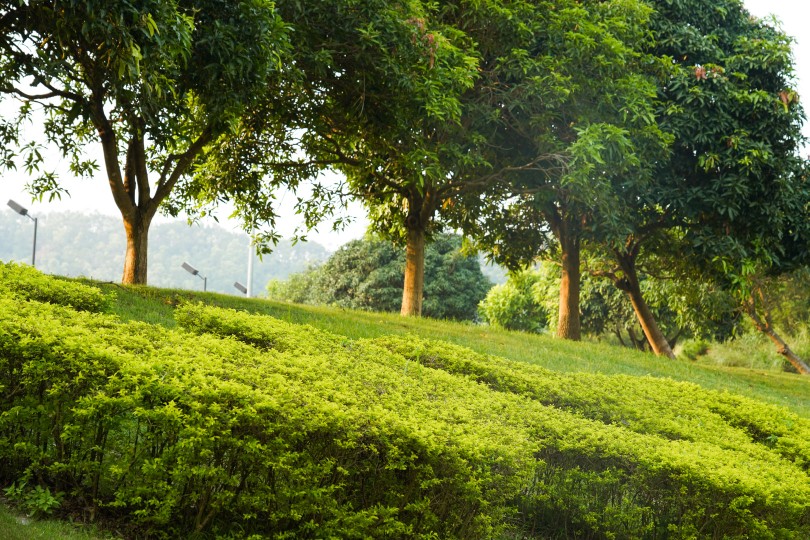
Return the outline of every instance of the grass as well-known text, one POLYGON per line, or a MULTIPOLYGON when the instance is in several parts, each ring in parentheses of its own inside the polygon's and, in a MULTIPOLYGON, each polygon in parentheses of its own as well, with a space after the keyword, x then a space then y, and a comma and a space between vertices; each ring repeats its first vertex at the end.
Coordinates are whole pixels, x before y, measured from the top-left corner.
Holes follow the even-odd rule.
POLYGON ((5 540, 103 540, 117 538, 109 534, 100 534, 95 528, 84 525, 75 525, 69 522, 52 519, 35 519, 24 516, 0 501, 0 539, 5 540))
POLYGON ((588 372, 610 374, 648 375, 695 383, 706 388, 729 391, 784 406, 806 417, 810 417, 810 378, 772 371, 708 365, 684 360, 670 360, 611 345, 582 342, 566 342, 547 336, 508 331, 474 324, 402 317, 396 314, 376 313, 325 307, 308 306, 183 290, 123 286, 115 284, 96 284, 106 291, 115 292, 116 298, 113 310, 121 319, 142 321, 174 327, 173 307, 183 301, 200 301, 212 305, 268 315, 292 322, 311 325, 352 339, 373 337, 390 334, 401 335, 414 334, 424 338, 444 340, 481 352, 535 364, 562 372, 588 372))

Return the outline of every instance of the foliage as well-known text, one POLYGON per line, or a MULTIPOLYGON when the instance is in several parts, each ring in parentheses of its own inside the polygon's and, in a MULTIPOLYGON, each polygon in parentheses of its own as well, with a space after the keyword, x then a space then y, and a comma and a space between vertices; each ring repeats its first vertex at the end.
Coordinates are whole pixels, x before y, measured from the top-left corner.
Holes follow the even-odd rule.
POLYGON ((78 310, 94 312, 106 311, 112 303, 112 297, 103 295, 100 290, 94 287, 78 283, 53 279, 32 271, 24 266, 12 263, 0 263, 0 289, 3 293, 28 299, 73 307, 78 310))
POLYGON ((536 271, 525 271, 510 274, 509 278, 506 283, 494 286, 479 304, 479 310, 482 320, 494 326, 507 329, 538 333, 545 331, 550 323, 549 312, 535 291, 536 286, 541 284, 541 277, 536 271))
POLYGON ((62 493, 52 494, 49 488, 44 488, 38 485, 29 489, 25 481, 18 483, 14 483, 3 491, 6 497, 13 502, 20 504, 32 517, 40 517, 52 514, 54 510, 61 505, 60 499, 63 495, 62 493))
MULTIPOLYGON (((810 489, 806 468, 810 468, 809 423, 795 415, 733 396, 707 393, 696 399, 699 388, 640 378, 558 377, 543 369, 533 369, 438 342, 425 342, 410 338, 387 338, 352 344, 353 350, 401 368, 401 360, 384 357, 375 346, 380 344, 414 362, 403 369, 410 371, 422 364, 436 377, 436 369, 472 378, 491 386, 493 390, 530 397, 536 406, 527 406, 519 417, 509 416, 509 422, 524 427, 541 446, 533 486, 519 505, 525 520, 520 525, 541 534, 564 528, 583 534, 615 535, 620 529, 631 536, 654 535, 667 531, 678 538, 697 534, 732 537, 756 531, 760 534, 795 534, 810 508, 793 497, 810 489), (730 464, 755 458, 760 474, 781 476, 793 486, 785 495, 776 495, 760 475, 747 476, 730 464), (771 513, 772 496, 783 501, 798 521, 781 522, 784 516, 765 517, 758 512, 771 513), (683 413, 691 416, 689 424, 683 421, 683 413)), ((261 347, 311 354, 329 336, 312 331, 308 342, 290 340, 284 322, 216 309, 186 306, 179 313, 180 323, 197 331, 230 336, 261 347)), ((492 402, 477 402, 478 413, 488 415, 492 402)))
POLYGON ((791 86, 794 82, 790 38, 770 22, 751 17, 739 1, 686 0, 677 2, 657 1, 652 22, 654 55, 672 59, 671 76, 659 81, 657 123, 675 138, 670 156, 656 162, 655 180, 640 191, 627 194, 625 201, 629 214, 634 216, 632 232, 609 248, 616 262, 614 277, 617 284, 633 280, 636 263, 646 258, 642 250, 668 260, 671 266, 697 280, 727 282, 743 307, 750 298, 750 268, 760 268, 766 273, 779 272, 806 261, 808 233, 806 214, 810 199, 804 163, 799 154, 803 139, 800 129, 804 113, 791 86), (714 277, 699 274, 709 268, 714 277))
MULTIPOLYGON (((682 337, 693 337, 721 341, 729 337, 738 324, 739 316, 736 312, 736 305, 730 295, 707 284, 684 279, 663 279, 641 274, 642 290, 660 325, 673 341, 682 337)), ((482 317, 491 324, 510 329, 538 332, 547 329, 554 329, 557 319, 560 272, 559 265, 546 261, 536 265, 533 269, 511 274, 506 285, 493 288, 480 305, 482 317)), ((580 286, 581 294, 580 307, 583 333, 596 337, 611 333, 628 346, 647 349, 636 317, 623 292, 616 288, 610 280, 584 273, 580 286)))
POLYGON ((263 353, 235 341, 171 332, 136 324, 122 324, 101 316, 84 316, 30 301, 12 317, 11 301, 3 299, 3 386, 15 390, 3 405, 0 428, 4 433, 2 477, 8 479, 28 472, 56 486, 69 486, 74 496, 84 497, 98 512, 124 515, 142 533, 181 536, 188 531, 290 537, 327 534, 342 537, 386 536, 405 537, 490 537, 505 513, 504 499, 515 493, 527 452, 512 445, 523 436, 515 427, 495 425, 496 408, 487 413, 475 409, 473 400, 448 410, 442 403, 459 389, 453 377, 433 378, 415 369, 407 373, 374 362, 372 352, 357 354, 339 339, 313 334, 313 329, 286 327, 286 341, 324 347, 318 354, 263 353), (52 421, 41 418, 38 410, 61 411, 52 421), (53 443, 41 448, 35 441, 43 436, 53 443), (453 429, 453 420, 471 425, 453 429))
MULTIPOLYGON (((402 300, 404 254, 389 242, 381 239, 369 238, 350 242, 343 246, 321 266, 293 276, 285 283, 271 282, 268 288, 268 298, 299 303, 318 304, 373 311, 399 311, 402 300)), ((426 251, 424 315, 432 318, 470 320, 475 318, 477 305, 491 285, 483 275, 477 258, 462 254, 460 237, 444 234, 437 236, 426 251)))
POLYGON ((728 368, 721 366, 678 361, 674 362, 628 349, 591 341, 573 342, 557 340, 545 335, 514 332, 477 324, 429 319, 404 319, 396 314, 350 310, 325 306, 298 305, 197 291, 118 286, 112 284, 96 283, 104 292, 113 292, 117 295, 112 311, 124 320, 143 321, 171 328, 177 326, 173 317, 174 307, 183 301, 201 302, 210 305, 270 316, 296 324, 307 324, 350 339, 414 334, 431 340, 436 337, 477 351, 566 373, 597 373, 660 377, 697 384, 703 387, 736 393, 781 406, 806 416, 810 413, 806 382, 788 373, 758 371, 763 366, 754 366, 757 370, 728 368))
POLYGON ((778 407, 656 378, 565 375, 476 353, 444 343, 391 337, 355 342, 322 331, 229 310, 187 304, 177 311, 178 321, 194 335, 12 297, 0 298, 0 383, 4 389, 0 417, 0 476, 7 482, 36 477, 43 489, 63 491, 69 499, 81 497, 99 515, 126 519, 133 534, 184 536, 192 531, 210 535, 294 537, 328 534, 343 537, 542 537, 564 528, 579 536, 741 537, 754 532, 759 537, 800 538, 807 534, 810 454, 808 421, 778 407))
MULTIPOLYGON (((219 160, 218 145, 238 135, 243 114, 266 94, 283 55, 288 51, 287 32, 272 3, 262 0, 150 0, 134 3, 53 1, 29 3, 5 2, 2 7, 2 37, 0 41, 0 92, 22 102, 10 129, 2 132, 11 153, 3 164, 14 169, 19 163, 30 172, 39 171, 39 175, 28 187, 35 196, 60 196, 65 191, 53 172, 39 170, 45 165, 39 142, 20 139, 20 128, 30 121, 44 121, 44 138, 70 160, 71 173, 91 177, 100 166, 84 154, 90 144, 101 146, 105 176, 127 231, 127 255, 124 268, 124 282, 145 284, 148 228, 156 212, 183 178, 189 179, 196 167, 219 160), (43 110, 45 119, 33 116, 35 110, 43 110)), ((170 212, 192 205, 189 199, 176 198, 170 212)))

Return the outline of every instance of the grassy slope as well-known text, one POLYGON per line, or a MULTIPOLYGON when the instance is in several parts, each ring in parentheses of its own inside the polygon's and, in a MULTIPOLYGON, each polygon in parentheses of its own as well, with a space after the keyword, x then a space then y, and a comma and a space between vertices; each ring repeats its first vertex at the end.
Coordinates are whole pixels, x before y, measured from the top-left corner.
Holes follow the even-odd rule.
POLYGON ((455 343, 481 352, 536 364, 561 372, 591 372, 609 374, 649 375, 692 382, 711 389, 726 390, 784 406, 810 418, 810 379, 791 374, 701 365, 684 361, 673 361, 617 347, 590 343, 565 342, 546 336, 499 330, 490 327, 425 319, 406 319, 394 314, 373 313, 332 308, 295 305, 209 293, 103 284, 104 291, 115 291, 117 299, 114 310, 124 320, 138 320, 174 327, 173 307, 178 301, 189 300, 269 315, 295 323, 304 323, 354 339, 393 334, 398 335, 415 334, 428 339, 439 339, 455 343))
MULTIPOLYGON (((414 334, 429 339, 442 339, 482 352, 537 364, 550 369, 566 372, 589 372, 611 374, 649 375, 693 382, 708 388, 724 389, 785 406, 802 415, 810 418, 810 381, 795 375, 714 367, 679 361, 670 361, 619 348, 595 344, 562 342, 549 337, 512 332, 474 325, 422 319, 403 319, 397 315, 362 312, 330 308, 293 305, 221 295, 162 289, 100 284, 100 288, 117 296, 113 310, 124 320, 137 320, 172 327, 176 324, 173 315, 174 307, 179 301, 190 300, 274 316, 291 322, 304 323, 351 338, 414 334)), ((0 538, 16 539, 54 538, 72 540, 94 540, 102 537, 62 522, 25 520, 0 502, 0 538)))

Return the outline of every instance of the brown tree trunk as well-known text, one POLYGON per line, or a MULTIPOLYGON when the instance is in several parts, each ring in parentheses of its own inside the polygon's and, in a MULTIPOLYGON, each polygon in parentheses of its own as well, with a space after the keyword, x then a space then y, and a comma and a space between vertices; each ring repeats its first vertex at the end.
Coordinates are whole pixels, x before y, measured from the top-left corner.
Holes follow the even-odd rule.
MULTIPOLYGON (((810 375, 810 366, 802 359, 792 351, 788 345, 774 329, 770 317, 767 313, 762 317, 757 313, 755 298, 751 297, 745 304, 745 310, 758 330, 766 335, 777 347, 777 353, 785 357, 798 372, 803 375, 810 375)), ((761 291, 758 292, 761 296, 761 291)))
POLYGON ((418 227, 408 228, 407 237, 405 274, 401 312, 401 316, 421 316, 423 299, 426 236, 424 228, 418 227))
POLYGON ((580 306, 580 245, 579 236, 574 227, 564 222, 560 229, 558 238, 561 248, 561 262, 562 272, 560 284, 559 307, 559 316, 556 337, 571 340, 581 340, 580 306))
POLYGON ((149 226, 151 219, 147 219, 138 212, 132 221, 125 218, 123 222, 126 236, 127 242, 122 281, 123 284, 136 284, 143 285, 147 284, 148 236, 149 226))
POLYGON ((152 195, 147 165, 148 161, 144 138, 144 120, 137 118, 130 118, 130 130, 125 136, 127 140, 127 150, 123 171, 119 157, 119 139, 104 109, 104 90, 96 87, 91 105, 91 114, 101 142, 107 178, 113 198, 122 216, 127 242, 122 284, 147 284, 148 231, 152 219, 161 203, 167 198, 181 176, 187 172, 193 161, 213 137, 212 130, 206 127, 184 152, 167 156, 152 195))
POLYGON ((653 351, 657 355, 674 359, 675 357, 666 338, 658 326, 653 315, 642 294, 635 266, 635 254, 618 254, 618 260, 625 277, 616 285, 626 292, 630 300, 638 320, 653 351))

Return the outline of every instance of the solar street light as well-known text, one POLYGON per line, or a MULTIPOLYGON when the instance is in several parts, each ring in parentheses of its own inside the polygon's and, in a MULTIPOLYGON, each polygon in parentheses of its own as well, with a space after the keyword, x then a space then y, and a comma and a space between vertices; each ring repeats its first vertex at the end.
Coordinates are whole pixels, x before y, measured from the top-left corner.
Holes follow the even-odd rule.
POLYGON ((186 262, 183 262, 181 266, 184 269, 192 275, 203 279, 204 283, 204 293, 207 289, 207 277, 200 275, 199 271, 186 262))
POLYGON ((9 200, 7 204, 16 212, 22 216, 30 218, 34 223, 33 247, 32 254, 32 266, 35 267, 36 247, 38 219, 28 214, 28 209, 22 206, 13 200, 9 200))

